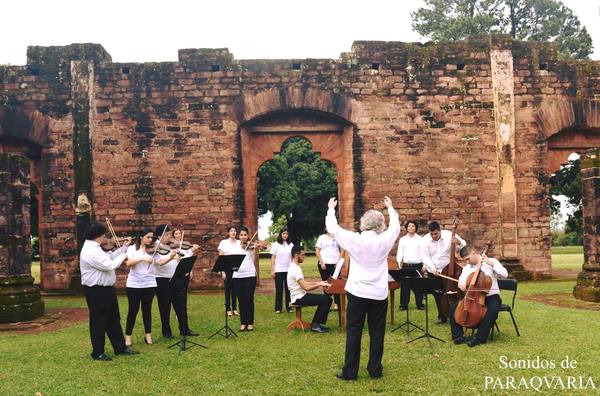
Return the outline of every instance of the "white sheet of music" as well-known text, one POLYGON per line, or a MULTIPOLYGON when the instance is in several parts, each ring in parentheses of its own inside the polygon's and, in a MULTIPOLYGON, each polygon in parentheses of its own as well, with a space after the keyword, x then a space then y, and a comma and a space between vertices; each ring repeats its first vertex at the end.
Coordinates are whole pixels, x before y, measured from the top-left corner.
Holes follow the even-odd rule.
POLYGON ((340 259, 336 265, 332 278, 337 279, 341 271, 342 265, 343 267, 344 260, 345 259, 341 258, 340 259))

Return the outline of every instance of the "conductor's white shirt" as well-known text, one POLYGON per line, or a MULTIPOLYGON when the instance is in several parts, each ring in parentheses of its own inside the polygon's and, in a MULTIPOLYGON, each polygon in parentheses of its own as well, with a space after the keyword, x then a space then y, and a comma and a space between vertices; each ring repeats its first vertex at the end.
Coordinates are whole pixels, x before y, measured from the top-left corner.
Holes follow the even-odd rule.
POLYGON ((397 212, 392 208, 388 208, 389 220, 389 226, 384 232, 366 231, 359 233, 346 230, 340 227, 335 216, 335 210, 331 208, 327 211, 326 222, 327 230, 343 249, 347 251, 350 258, 349 274, 345 289, 349 293, 358 297, 376 300, 385 300, 388 296, 388 255, 400 233, 400 225, 397 212))
POLYGON ((113 286, 116 281, 115 269, 122 265, 125 259, 126 245, 112 252, 105 252, 96 241, 90 240, 86 240, 83 245, 80 255, 80 261, 81 283, 86 286, 113 286))

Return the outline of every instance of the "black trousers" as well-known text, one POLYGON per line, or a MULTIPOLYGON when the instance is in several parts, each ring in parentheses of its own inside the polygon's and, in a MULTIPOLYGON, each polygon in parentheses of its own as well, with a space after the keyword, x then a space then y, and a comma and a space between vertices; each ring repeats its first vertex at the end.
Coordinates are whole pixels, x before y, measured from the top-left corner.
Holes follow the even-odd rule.
MULTIPOLYGON (((325 270, 322 269, 319 263, 317 263, 317 266, 322 280, 325 281, 329 279, 334 273, 336 264, 325 264, 326 268, 325 270)), ((337 294, 335 294, 334 297, 335 304, 339 305, 340 301, 340 296, 337 294)))
POLYGON ((376 300, 358 297, 348 293, 347 317, 346 330, 347 336, 346 340, 345 359, 343 370, 343 375, 347 378, 356 378, 358 372, 360 360, 361 342, 362 335, 365 318, 367 319, 370 339, 369 358, 367 369, 369 373, 372 377, 378 377, 382 375, 383 367, 381 363, 383 354, 385 329, 386 325, 387 299, 383 300, 376 300))
POLYGON ((256 286, 256 277, 247 277, 245 278, 233 278, 234 286, 239 302, 240 324, 245 325, 254 325, 254 294, 256 286))
POLYGON ((282 311, 282 303, 284 291, 285 289, 285 298, 286 310, 290 310, 289 303, 290 305, 290 294, 289 289, 287 285, 287 271, 285 272, 275 272, 275 292, 276 290, 275 299, 275 311, 282 311))
POLYGON ((225 289, 226 309, 228 311, 237 310, 237 305, 236 298, 237 300, 235 289, 233 283, 233 277, 232 279, 233 272, 226 272, 226 278, 224 282, 225 289))
MULTIPOLYGON (((411 289, 405 285, 405 282, 401 282, 400 293, 400 307, 406 308, 409 304, 410 300, 410 295, 411 289)), ((422 293, 415 291, 414 290, 415 300, 417 307, 421 307, 425 305, 423 305, 423 297, 422 293)), ((414 269, 420 272, 422 267, 422 262, 417 264, 404 264, 402 268, 409 269, 414 269)))
POLYGON ((296 300, 294 304, 302 306, 318 306, 312 320, 312 325, 319 324, 326 325, 329 312, 332 302, 330 297, 326 295, 322 294, 317 294, 307 293, 301 298, 296 300))
MULTIPOLYGON (((487 342, 488 337, 497 318, 502 302, 499 295, 493 295, 485 298, 485 303, 487 310, 486 314, 480 323, 474 336, 481 342, 487 342)), ((462 327, 455 322, 454 313, 458 304, 453 304, 449 309, 452 338, 455 339, 459 338, 464 335, 464 331, 462 327)))
MULTIPOLYGON (((436 304, 438 315, 438 319, 444 321, 448 320, 447 319, 442 306, 442 302, 443 294, 438 293, 434 293, 434 297, 436 304)), ((433 278, 437 280, 439 290, 444 290, 444 286, 443 279, 439 277, 435 277, 433 278)))
POLYGON ((126 323, 126 329, 125 334, 129 336, 133 334, 132 333, 139 310, 141 305, 143 321, 145 333, 151 333, 152 313, 152 304, 156 291, 156 287, 146 288, 131 288, 127 287, 126 292, 128 300, 128 311, 126 323))
POLYGON ((172 335, 170 323, 170 314, 172 305, 177 317, 180 333, 189 331, 187 308, 187 294, 189 277, 175 277, 171 279, 167 278, 156 278, 157 286, 156 292, 161 320, 163 335, 172 335))
POLYGON ((126 347, 120 320, 120 316, 118 302, 115 288, 112 286, 107 287, 99 286, 83 286, 83 289, 89 311, 89 325, 90 337, 93 349, 91 355, 93 357, 97 357, 105 352, 105 334, 107 335, 112 345, 115 355, 125 351, 126 347))

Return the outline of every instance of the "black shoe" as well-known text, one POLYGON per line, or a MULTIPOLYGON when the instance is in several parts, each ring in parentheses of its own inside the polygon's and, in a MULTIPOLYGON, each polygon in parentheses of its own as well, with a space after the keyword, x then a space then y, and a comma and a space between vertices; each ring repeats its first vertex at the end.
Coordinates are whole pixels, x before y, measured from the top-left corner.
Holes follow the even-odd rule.
POLYGON ((384 375, 381 373, 373 375, 370 374, 370 378, 373 379, 378 379, 382 377, 384 375))
POLYGON ((455 339, 453 339, 453 341, 455 345, 459 345, 465 343, 466 341, 464 337, 459 337, 455 339))
POLYGON ((163 337, 169 340, 174 339, 174 335, 173 337, 172 333, 166 333, 168 334, 163 334, 163 337))
POLYGON ((120 352, 116 353, 116 355, 127 355, 131 356, 132 355, 136 355, 140 353, 138 352, 133 350, 129 347, 126 348, 126 349, 120 352))
POLYGON ((482 344, 484 344, 484 342, 483 342, 475 337, 475 338, 472 339, 466 342, 469 347, 473 347, 482 344))
POLYGON ((356 377, 348 377, 344 376, 343 372, 341 372, 336 374, 336 378, 342 380, 348 381, 352 381, 356 380, 356 377))
POLYGON ((93 360, 102 361, 111 361, 112 359, 111 357, 103 353, 99 355, 94 357, 93 355, 92 358, 93 360))
POLYGON ((399 309, 401 311, 406 311, 407 309, 407 307, 405 306, 400 306, 399 309))
POLYGON ((182 335, 189 336, 199 336, 199 334, 190 329, 189 328, 186 332, 182 332, 181 335, 184 336, 182 335))
POLYGON ((311 326, 311 330, 312 332, 323 333, 328 333, 329 331, 329 329, 325 328, 318 324, 316 324, 311 326))
POLYGON ((416 307, 418 308, 416 309, 421 310, 425 310, 425 306, 424 305, 420 305, 416 307))
POLYGON ((445 318, 438 318, 438 320, 434 323, 439 324, 443 324, 447 323, 447 319, 445 318))

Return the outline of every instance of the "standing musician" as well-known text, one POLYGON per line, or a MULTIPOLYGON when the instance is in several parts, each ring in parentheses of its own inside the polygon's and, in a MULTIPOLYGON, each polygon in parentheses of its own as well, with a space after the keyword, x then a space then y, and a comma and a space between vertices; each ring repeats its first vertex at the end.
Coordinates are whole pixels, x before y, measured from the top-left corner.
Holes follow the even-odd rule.
POLYGON ((332 301, 330 297, 323 294, 307 293, 307 292, 330 285, 326 281, 315 282, 305 281, 302 269, 300 266, 304 260, 304 251, 302 246, 294 246, 291 251, 292 260, 287 273, 287 284, 290 290, 291 300, 292 303, 300 306, 318 306, 311 323, 311 332, 326 333, 330 330, 326 326, 328 316, 332 301))
MULTIPOLYGON (((187 309, 187 293, 190 274, 174 276, 181 256, 176 249, 172 249, 169 253, 162 255, 157 253, 154 257, 154 272, 156 277, 157 289, 157 297, 161 320, 163 337, 169 339, 173 338, 170 322, 170 310, 172 306, 177 316, 180 334, 188 336, 198 336, 198 333, 189 328, 187 309)), ((164 232, 162 242, 168 245, 174 242, 179 246, 177 240, 173 237, 171 232, 164 232)), ((196 254, 199 249, 199 245, 193 245, 190 249, 181 251, 184 257, 188 257, 196 254)), ((155 231, 155 235, 161 236, 167 225, 159 225, 155 231)))
POLYGON ((283 228, 279 233, 276 242, 271 245, 271 276, 275 282, 275 313, 277 314, 281 313, 283 296, 285 293, 285 307, 287 312, 290 313, 292 309, 289 307, 290 301, 290 291, 287 282, 287 273, 292 260, 291 251, 294 245, 293 243, 289 242, 289 232, 287 228, 283 228))
POLYGON ((242 250, 240 253, 246 255, 238 270, 233 273, 234 288, 239 301, 240 319, 240 331, 254 331, 254 294, 256 286, 256 270, 255 263, 258 253, 258 246, 253 246, 249 244, 249 232, 247 228, 242 226, 239 230, 240 246, 242 250))
MULTIPOLYGON (((235 316, 239 315, 236 306, 236 295, 232 280, 233 272, 231 271, 226 272, 222 271, 221 273, 225 288, 226 310, 228 316, 235 316)), ((240 241, 236 239, 237 234, 237 230, 235 226, 229 226, 227 230, 228 238, 221 241, 218 246, 219 255, 224 255, 241 254, 240 241)))
POLYGON ((128 247, 127 252, 127 259, 124 263, 129 270, 126 283, 126 292, 128 300, 128 310, 125 334, 125 342, 127 346, 131 346, 132 342, 132 333, 141 302, 142 315, 145 333, 144 340, 146 344, 152 344, 151 326, 152 318, 152 303, 156 290, 156 281, 152 265, 152 257, 154 246, 154 233, 152 229, 148 228, 144 228, 136 237, 134 245, 128 247))
MULTIPOLYGON (((450 262, 451 243, 455 243, 460 248, 466 246, 466 242, 456 233, 454 239, 452 239, 452 232, 448 230, 441 230, 439 222, 433 221, 429 225, 429 233, 423 237, 421 248, 421 257, 424 265, 423 270, 435 275, 441 272, 450 262)), ((438 294, 434 294, 438 313, 438 319, 437 324, 447 323, 447 318, 442 307, 442 296, 438 294)), ((444 290, 442 278, 438 277, 440 290, 444 290)))
MULTIPOLYGON (((420 250, 420 246, 422 242, 422 237, 417 234, 418 226, 416 222, 412 220, 406 222, 405 227, 407 231, 407 234, 400 238, 396 258, 398 264, 400 268, 418 270, 416 271, 421 271, 423 266, 420 250)), ((400 296, 400 310, 402 311, 407 310, 410 299, 410 288, 406 287, 402 281, 401 283, 400 296)), ((423 294, 414 290, 416 304, 418 309, 421 310, 425 309, 423 302, 423 294)))
POLYGON ((487 342, 491 330, 497 318, 502 301, 501 302, 500 293, 497 281, 498 277, 505 278, 508 276, 508 272, 497 259, 488 257, 485 254, 481 255, 475 251, 475 249, 469 246, 465 246, 460 251, 460 256, 467 261, 467 265, 463 268, 458 285, 463 292, 466 291, 468 285, 466 284, 468 276, 475 271, 478 263, 482 262, 481 271, 486 275, 492 278, 492 285, 485 299, 485 304, 487 308, 487 312, 480 323, 473 339, 466 341, 463 337, 463 328, 456 323, 454 316, 457 304, 452 305, 449 312, 452 337, 455 344, 460 344, 466 342, 469 347, 473 347, 487 342))
POLYGON ((123 246, 115 251, 110 253, 104 251, 101 246, 106 240, 107 227, 100 223, 91 222, 86 231, 85 241, 80 254, 80 264, 81 280, 86 301, 89 311, 89 323, 90 337, 93 349, 91 355, 94 360, 105 361, 113 360, 105 352, 105 333, 108 337, 116 355, 133 355, 139 353, 126 346, 120 321, 120 316, 115 287, 116 277, 115 270, 128 258, 125 252, 130 242, 125 242, 123 246))
MULTIPOLYGON (((317 265, 322 280, 325 281, 332 277, 335 271, 335 268, 341 257, 342 251, 338 244, 331 234, 327 233, 325 229, 325 233, 319 236, 315 245, 315 251, 318 261, 317 265)), ((335 303, 332 310, 337 311, 340 298, 339 294, 335 294, 334 299, 335 303)))
POLYGON ((382 359, 383 353, 388 292, 388 255, 400 233, 400 225, 398 215, 394 209, 390 198, 386 196, 383 201, 389 215, 389 227, 385 231, 385 219, 382 213, 376 210, 369 210, 360 218, 360 233, 351 232, 340 227, 335 216, 336 198, 330 198, 326 220, 327 231, 332 234, 341 247, 348 253, 351 261, 349 274, 345 288, 348 297, 345 360, 342 372, 337 374, 337 378, 345 380, 356 380, 358 371, 361 347, 361 339, 365 318, 367 318, 370 338, 370 350, 367 368, 371 378, 380 378, 383 373, 382 359))

